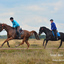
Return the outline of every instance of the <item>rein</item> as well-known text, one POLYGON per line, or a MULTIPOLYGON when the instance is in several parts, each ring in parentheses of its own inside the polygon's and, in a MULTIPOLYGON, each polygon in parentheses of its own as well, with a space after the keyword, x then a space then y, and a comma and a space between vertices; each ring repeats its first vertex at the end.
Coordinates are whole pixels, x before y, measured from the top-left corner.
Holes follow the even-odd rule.
POLYGON ((3 25, 2 24, 2 26, 3 26, 3 25))

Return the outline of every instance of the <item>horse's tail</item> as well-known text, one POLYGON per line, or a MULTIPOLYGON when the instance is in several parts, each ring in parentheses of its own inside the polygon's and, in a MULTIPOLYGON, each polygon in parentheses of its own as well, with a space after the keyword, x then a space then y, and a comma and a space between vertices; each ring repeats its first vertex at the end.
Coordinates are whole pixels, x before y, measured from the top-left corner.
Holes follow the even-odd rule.
POLYGON ((34 34, 36 39, 39 40, 39 36, 36 31, 31 31, 30 34, 33 35, 34 34))

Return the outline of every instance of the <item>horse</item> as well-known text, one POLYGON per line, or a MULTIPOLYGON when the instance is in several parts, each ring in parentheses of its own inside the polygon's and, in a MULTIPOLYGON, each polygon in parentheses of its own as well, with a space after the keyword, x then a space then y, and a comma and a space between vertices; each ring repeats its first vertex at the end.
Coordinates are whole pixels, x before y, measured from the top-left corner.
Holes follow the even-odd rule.
POLYGON ((43 31, 46 35, 46 38, 44 39, 43 44, 44 47, 45 49, 48 42, 49 41, 56 41, 61 40, 60 45, 58 48, 59 49, 62 45, 63 40, 64 42, 64 33, 60 32, 58 33, 60 33, 60 37, 58 37, 58 40, 55 39, 53 35, 51 30, 45 27, 40 27, 39 31, 39 35, 43 33, 43 31), (46 41, 45 47, 44 45, 44 41, 45 42, 46 41))
MULTIPOLYGON (((3 43, 0 48, 7 42, 8 47, 10 47, 9 42, 7 41, 14 39, 19 39, 18 35, 17 37, 16 29, 6 24, 2 23, 2 25, 0 22, 0 32, 4 29, 7 33, 7 38, 3 43)), ((34 34, 36 39, 39 40, 39 37, 36 31, 34 31, 34 30, 30 32, 26 30, 23 30, 23 32, 25 33, 21 34, 21 39, 23 39, 22 43, 20 43, 20 44, 15 47, 17 47, 23 44, 24 44, 24 41, 26 43, 28 47, 26 48, 28 49, 30 45, 28 42, 29 37, 33 35, 34 34)))

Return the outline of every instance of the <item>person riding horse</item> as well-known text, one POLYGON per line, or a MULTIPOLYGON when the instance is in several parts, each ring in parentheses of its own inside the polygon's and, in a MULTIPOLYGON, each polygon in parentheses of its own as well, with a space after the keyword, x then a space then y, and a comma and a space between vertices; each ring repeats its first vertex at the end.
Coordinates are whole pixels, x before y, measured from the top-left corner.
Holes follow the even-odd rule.
POLYGON ((55 20, 52 19, 50 20, 51 24, 51 31, 53 31, 55 36, 55 39, 58 40, 57 32, 57 28, 55 23, 53 21, 55 20))
POLYGON ((13 17, 10 17, 10 21, 12 22, 13 26, 13 28, 16 28, 17 35, 19 36, 19 39, 21 39, 20 30, 20 25, 16 22, 18 21, 15 21, 13 17))
MULTIPOLYGON (((0 32, 4 29, 7 33, 7 38, 0 47, 1 48, 6 42, 9 48, 10 47, 9 42, 7 41, 15 39, 19 39, 19 37, 17 37, 16 30, 16 29, 4 23, 0 23, 0 32)), ((30 36, 32 36, 34 34, 36 39, 39 40, 39 37, 36 31, 33 30, 33 31, 22 30, 21 32, 24 32, 19 35, 21 35, 21 39, 19 40, 23 39, 21 43, 15 46, 16 47, 17 47, 24 44, 25 43, 26 43, 28 47, 26 48, 28 49, 30 45, 28 41, 30 36)), ((18 28, 18 30, 19 30, 19 29, 18 28)))

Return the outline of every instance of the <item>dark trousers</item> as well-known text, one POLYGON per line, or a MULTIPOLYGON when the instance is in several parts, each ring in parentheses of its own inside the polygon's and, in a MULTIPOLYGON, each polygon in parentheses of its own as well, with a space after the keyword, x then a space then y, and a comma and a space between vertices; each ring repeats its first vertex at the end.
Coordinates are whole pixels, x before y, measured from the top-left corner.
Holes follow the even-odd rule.
POLYGON ((57 30, 53 30, 53 31, 55 35, 55 39, 59 38, 58 37, 57 34, 57 30))
POLYGON ((20 31, 20 26, 16 27, 16 32, 19 37, 21 36, 20 33, 19 29, 20 31))

